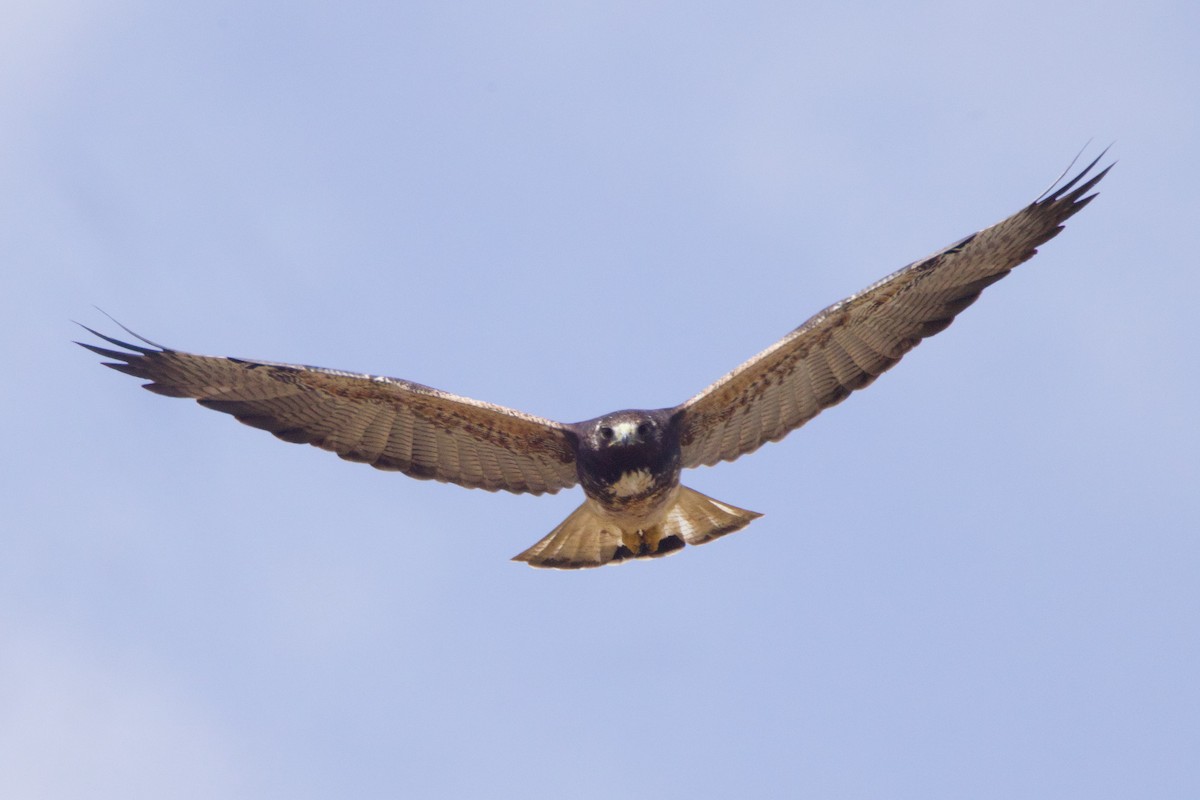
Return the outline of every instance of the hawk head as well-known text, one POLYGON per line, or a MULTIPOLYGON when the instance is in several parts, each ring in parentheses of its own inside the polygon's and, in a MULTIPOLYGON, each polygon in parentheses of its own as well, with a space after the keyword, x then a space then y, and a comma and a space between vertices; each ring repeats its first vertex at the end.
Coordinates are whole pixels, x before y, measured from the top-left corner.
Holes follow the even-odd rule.
POLYGON ((653 487, 671 486, 677 481, 680 468, 680 451, 678 426, 669 408, 657 410, 624 410, 574 425, 579 439, 577 469, 582 484, 600 495, 607 495, 615 491, 620 494, 639 494, 653 487))
POLYGON ((587 442, 590 448, 598 452, 615 448, 652 449, 661 448, 665 436, 664 423, 655 412, 636 410, 626 410, 603 416, 588 423, 587 442))

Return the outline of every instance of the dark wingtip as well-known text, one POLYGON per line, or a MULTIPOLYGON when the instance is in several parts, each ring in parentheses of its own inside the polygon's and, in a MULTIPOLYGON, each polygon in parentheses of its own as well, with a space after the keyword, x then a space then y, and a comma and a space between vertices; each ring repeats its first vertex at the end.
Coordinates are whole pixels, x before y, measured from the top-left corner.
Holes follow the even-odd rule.
POLYGON ((1094 193, 1085 197, 1083 196, 1093 188, 1112 168, 1116 162, 1114 161, 1072 192, 1067 198, 1068 201, 1077 205, 1081 208, 1093 199, 1099 193, 1094 193))
MULTIPOLYGON (((161 351, 126 342, 103 334, 87 326, 77 323, 91 334, 111 344, 131 352, 122 353, 121 356, 127 358, 135 353, 145 355, 161 351)), ((92 346, 84 343, 76 342, 77 344, 95 350, 92 346)), ((100 352, 101 355, 109 355, 106 353, 100 352)))
MULTIPOLYGON (((153 341, 137 333, 126 326, 110 314, 97 306, 93 306, 99 311, 107 317, 115 324, 135 339, 161 351, 169 351, 170 348, 153 341)), ((154 351, 124 343, 99 333, 80 323, 75 323, 97 336, 115 344, 145 353, 154 351)))
POLYGON ((84 342, 75 341, 74 343, 105 358, 110 358, 118 360, 122 362, 127 362, 130 358, 137 357, 132 353, 113 350, 84 342))
POLYGON ((1090 177, 1083 185, 1076 188, 1076 184, 1088 176, 1097 165, 1111 149, 1112 144, 1107 146, 1086 166, 1065 183, 1060 184, 1063 180, 1072 170, 1082 154, 1091 143, 1089 139, 1088 144, 1075 156, 1067 167, 1036 200, 1034 204, 1053 203, 1066 196, 1071 203, 1079 203, 1079 198, 1098 183, 1116 163, 1116 160, 1109 164, 1098 173, 1090 177))
POLYGON ((139 335, 102 310, 97 308, 123 330, 136 339, 151 347, 147 347, 121 340, 102 333, 82 323, 72 320, 77 325, 95 337, 123 349, 123 351, 116 351, 83 342, 75 341, 78 345, 107 358, 115 358, 126 362, 139 355, 143 356, 171 351, 170 349, 139 335))

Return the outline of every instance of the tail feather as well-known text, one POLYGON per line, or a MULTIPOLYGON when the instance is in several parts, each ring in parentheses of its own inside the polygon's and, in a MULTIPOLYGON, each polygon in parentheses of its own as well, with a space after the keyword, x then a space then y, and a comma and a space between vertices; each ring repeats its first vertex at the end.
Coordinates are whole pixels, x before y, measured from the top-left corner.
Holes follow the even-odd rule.
POLYGON ((590 568, 637 558, 657 558, 681 549, 685 544, 698 545, 742 528, 761 515, 720 502, 681 485, 674 502, 654 524, 627 530, 586 501, 548 535, 512 560, 528 562, 533 567, 566 569, 590 568))

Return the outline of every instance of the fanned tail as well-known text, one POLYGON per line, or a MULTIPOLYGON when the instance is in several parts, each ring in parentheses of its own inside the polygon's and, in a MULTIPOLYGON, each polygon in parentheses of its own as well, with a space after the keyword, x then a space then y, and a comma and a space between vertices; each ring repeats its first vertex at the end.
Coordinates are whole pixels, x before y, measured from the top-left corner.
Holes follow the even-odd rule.
POLYGON ((742 528, 762 514, 725 504, 681 485, 674 503, 657 522, 647 527, 624 530, 611 518, 594 509, 590 502, 585 502, 543 539, 513 559, 541 568, 573 569, 590 568, 637 558, 657 558, 676 551, 688 544, 699 545, 742 528))

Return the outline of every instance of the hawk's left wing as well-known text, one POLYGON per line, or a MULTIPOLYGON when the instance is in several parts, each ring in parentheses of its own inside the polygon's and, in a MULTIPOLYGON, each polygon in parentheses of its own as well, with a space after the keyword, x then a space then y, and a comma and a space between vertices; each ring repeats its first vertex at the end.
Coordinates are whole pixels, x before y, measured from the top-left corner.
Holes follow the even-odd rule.
POLYGON ((165 396, 194 398, 205 407, 228 413, 247 425, 267 430, 284 441, 316 445, 351 461, 364 462, 383 470, 397 470, 415 478, 430 479, 494 491, 553 493, 576 484, 574 433, 559 423, 403 380, 299 365, 197 355, 160 347, 147 347, 123 342, 87 328, 90 332, 125 351, 79 344, 113 361, 106 366, 152 382, 144 387, 165 396))
POLYGON ((1037 247, 1057 235, 1065 221, 1085 206, 1095 195, 1085 196, 1112 167, 1107 167, 1077 186, 1099 162, 1099 157, 1075 177, 1002 222, 970 236, 924 260, 913 263, 856 294, 823 310, 771 347, 763 351, 677 408, 682 415, 681 439, 683 467, 710 465, 749 453, 766 442, 778 440, 819 413, 872 382, 924 338, 940 332, 989 285, 1035 254, 1037 247))

